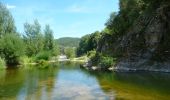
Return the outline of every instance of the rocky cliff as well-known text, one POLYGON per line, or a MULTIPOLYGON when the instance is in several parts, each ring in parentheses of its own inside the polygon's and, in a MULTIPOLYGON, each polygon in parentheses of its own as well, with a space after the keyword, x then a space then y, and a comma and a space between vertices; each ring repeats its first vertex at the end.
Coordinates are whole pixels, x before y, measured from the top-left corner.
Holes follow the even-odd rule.
POLYGON ((103 54, 104 54, 118 58, 116 65, 112 68, 118 71, 134 71, 138 70, 145 71, 155 71, 170 72, 170 2, 166 0, 165 1, 167 2, 162 2, 159 6, 149 11, 146 11, 137 18, 134 22, 134 23, 127 31, 124 35, 114 40, 113 39, 111 34, 106 34, 102 36, 97 48, 97 51, 103 54))
POLYGON ((153 13, 146 13, 140 16, 129 30, 126 35, 124 35, 119 43, 120 44, 114 47, 116 48, 121 48, 123 51, 123 55, 119 60, 115 66, 114 68, 119 71, 138 70, 157 71, 170 72, 170 5, 168 4, 163 4, 158 8, 151 12, 153 13))

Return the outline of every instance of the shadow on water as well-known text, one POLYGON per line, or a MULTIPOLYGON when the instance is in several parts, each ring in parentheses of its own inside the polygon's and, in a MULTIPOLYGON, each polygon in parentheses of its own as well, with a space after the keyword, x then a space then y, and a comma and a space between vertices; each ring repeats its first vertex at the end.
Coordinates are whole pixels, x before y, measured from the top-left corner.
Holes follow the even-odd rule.
POLYGON ((27 73, 25 77, 26 78, 25 82, 24 86, 25 85, 21 92, 21 98, 23 98, 23 97, 27 100, 41 100, 42 98, 47 100, 50 99, 50 98, 52 94, 50 94, 54 87, 56 82, 57 82, 56 78, 58 71, 58 69, 50 69, 42 70, 32 69, 34 70, 29 70, 25 73, 27 73))
POLYGON ((2 99, 2 100, 6 98, 10 98, 8 99, 13 98, 15 100, 16 98, 16 96, 22 87, 23 87, 24 83, 24 73, 18 70, 14 69, 10 69, 6 70, 0 71, 0 99, 2 99))
POLYGON ((106 72, 87 72, 85 69, 84 72, 91 75, 92 75, 96 77, 101 88, 106 94, 112 94, 113 96, 113 92, 115 94, 115 98, 118 100, 158 100, 169 100, 170 96, 170 74, 168 73, 150 73, 145 72, 135 73, 136 72, 131 73, 127 73, 111 72, 110 73, 106 72))

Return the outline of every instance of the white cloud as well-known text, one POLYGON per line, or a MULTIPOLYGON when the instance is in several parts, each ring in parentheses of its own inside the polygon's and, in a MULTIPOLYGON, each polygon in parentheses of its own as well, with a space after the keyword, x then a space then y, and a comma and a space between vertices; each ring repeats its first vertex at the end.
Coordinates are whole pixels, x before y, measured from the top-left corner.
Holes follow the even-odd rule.
POLYGON ((7 4, 6 7, 9 9, 13 9, 17 7, 15 5, 11 5, 7 4))

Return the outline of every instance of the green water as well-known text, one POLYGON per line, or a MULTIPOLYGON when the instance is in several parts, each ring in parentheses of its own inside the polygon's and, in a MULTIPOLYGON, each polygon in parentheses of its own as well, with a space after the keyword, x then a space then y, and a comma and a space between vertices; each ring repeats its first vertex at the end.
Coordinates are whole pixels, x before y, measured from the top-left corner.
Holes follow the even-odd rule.
POLYGON ((54 67, 54 66, 47 69, 35 69, 37 68, 29 69, 9 69, 5 71, 0 71, 0 100, 170 100, 170 74, 166 73, 124 73, 102 72, 89 72, 85 70, 79 68, 79 64, 72 64, 67 63, 63 64, 60 64, 54 67))

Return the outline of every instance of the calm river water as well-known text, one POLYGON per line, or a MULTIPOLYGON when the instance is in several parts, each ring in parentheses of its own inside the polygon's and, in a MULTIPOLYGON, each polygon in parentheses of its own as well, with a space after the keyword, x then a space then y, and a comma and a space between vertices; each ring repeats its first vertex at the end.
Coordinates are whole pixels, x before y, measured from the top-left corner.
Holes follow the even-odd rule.
POLYGON ((79 64, 63 63, 56 66, 52 66, 47 69, 39 69, 35 68, 29 69, 9 69, 5 71, 0 71, 0 100, 170 100, 170 74, 166 73, 146 73, 142 72, 134 73, 126 73, 104 72, 89 72, 85 70, 79 68, 79 64))

